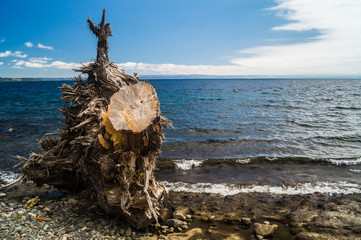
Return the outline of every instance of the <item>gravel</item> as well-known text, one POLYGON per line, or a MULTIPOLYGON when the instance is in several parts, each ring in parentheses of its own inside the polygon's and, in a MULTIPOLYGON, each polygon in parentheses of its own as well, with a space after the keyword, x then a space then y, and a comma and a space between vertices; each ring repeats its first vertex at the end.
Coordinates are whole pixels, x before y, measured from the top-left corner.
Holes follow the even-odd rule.
POLYGON ((101 209, 87 206, 79 199, 72 197, 63 196, 63 197, 55 199, 40 201, 36 205, 29 209, 24 208, 27 201, 32 199, 28 197, 21 199, 11 199, 9 200, 5 197, 0 198, 0 239, 57 239, 61 240, 78 239, 137 239, 145 234, 144 232, 135 231, 128 223, 108 217, 104 213, 101 209))

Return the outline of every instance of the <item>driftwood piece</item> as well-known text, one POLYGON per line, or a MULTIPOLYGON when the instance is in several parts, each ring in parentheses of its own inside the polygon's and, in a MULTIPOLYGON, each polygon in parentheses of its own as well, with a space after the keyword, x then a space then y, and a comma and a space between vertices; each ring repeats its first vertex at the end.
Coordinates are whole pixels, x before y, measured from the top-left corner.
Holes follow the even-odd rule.
POLYGON ((22 172, 26 179, 31 180, 38 184, 48 183, 64 191, 72 192, 86 189, 95 201, 109 214, 122 216, 136 228, 144 228, 152 222, 156 221, 167 195, 165 187, 156 181, 153 174, 156 159, 159 155, 163 134, 163 128, 167 126, 168 120, 161 116, 159 101, 155 90, 149 83, 139 82, 139 78, 136 74, 132 76, 127 74, 114 63, 108 60, 108 44, 107 37, 112 35, 109 23, 105 23, 105 11, 104 9, 101 23, 97 26, 88 18, 89 27, 98 38, 97 55, 96 61, 83 66, 76 71, 89 75, 85 82, 80 76, 76 78, 73 86, 65 84, 61 87, 62 93, 61 99, 65 102, 64 108, 60 110, 65 117, 65 128, 60 131, 57 138, 46 137, 40 141, 42 151, 38 153, 32 153, 29 159, 24 160, 22 172))

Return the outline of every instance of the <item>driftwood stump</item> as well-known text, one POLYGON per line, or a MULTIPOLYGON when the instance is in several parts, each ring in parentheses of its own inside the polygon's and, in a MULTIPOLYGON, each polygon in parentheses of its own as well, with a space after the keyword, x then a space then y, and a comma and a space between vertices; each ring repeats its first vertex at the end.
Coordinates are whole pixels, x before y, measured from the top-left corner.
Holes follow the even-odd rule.
POLYGON ((22 171, 23 175, 29 180, 41 185, 45 183, 53 185, 62 191, 68 191, 72 192, 86 189, 93 193, 94 198, 107 213, 113 215, 121 215, 137 229, 142 228, 157 220, 164 201, 168 195, 164 187, 156 181, 153 174, 156 159, 159 155, 163 134, 162 130, 169 122, 161 116, 159 102, 155 89, 148 83, 139 81, 139 77, 128 75, 113 62, 108 60, 108 43, 107 38, 112 35, 109 22, 105 24, 105 9, 100 23, 97 27, 88 17, 88 23, 91 30, 98 38, 97 55, 96 61, 83 66, 77 71, 88 75, 87 81, 83 81, 81 76, 75 78, 75 84, 72 86, 65 84, 61 87, 62 93, 61 99, 65 101, 65 107, 59 111, 65 116, 65 128, 58 133, 58 137, 49 137, 55 134, 45 136, 40 142, 42 151, 38 153, 32 153, 29 159, 21 158, 25 161, 22 171))

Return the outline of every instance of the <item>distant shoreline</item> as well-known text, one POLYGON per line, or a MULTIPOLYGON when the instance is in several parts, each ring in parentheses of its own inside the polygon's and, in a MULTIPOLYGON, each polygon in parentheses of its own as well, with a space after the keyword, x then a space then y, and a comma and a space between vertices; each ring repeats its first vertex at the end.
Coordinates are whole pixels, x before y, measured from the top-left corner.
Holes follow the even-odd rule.
MULTIPOLYGON (((147 80, 361 80, 361 77, 271 77, 267 76, 263 77, 259 76, 260 77, 240 76, 222 76, 200 75, 143 75, 140 80, 146 81, 147 80)), ((4 77, 0 77, 0 82, 30 82, 53 81, 72 81, 74 78, 44 78, 40 77, 28 78, 18 78, 4 77)))

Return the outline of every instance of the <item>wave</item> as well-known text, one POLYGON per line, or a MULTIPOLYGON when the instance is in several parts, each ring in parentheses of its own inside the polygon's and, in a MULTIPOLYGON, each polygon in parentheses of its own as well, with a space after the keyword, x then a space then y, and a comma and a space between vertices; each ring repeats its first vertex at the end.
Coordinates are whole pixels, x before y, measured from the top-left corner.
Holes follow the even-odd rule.
POLYGON ((357 158, 359 159, 329 159, 325 160, 335 165, 340 166, 346 165, 347 166, 353 165, 357 165, 361 164, 361 158, 357 158))
POLYGON ((186 171, 199 166, 205 161, 203 160, 196 160, 192 159, 190 160, 184 159, 180 159, 178 160, 173 160, 174 163, 176 168, 179 169, 186 171))
POLYGON ((330 194, 357 194, 361 193, 361 186, 357 184, 343 181, 335 182, 322 182, 297 184, 290 186, 280 186, 258 185, 241 186, 232 184, 199 183, 193 184, 181 182, 174 182, 162 181, 168 191, 182 192, 203 193, 208 193, 219 194, 223 196, 234 195, 241 193, 265 193, 291 195, 303 195, 315 193, 330 194))
MULTIPOLYGON (((251 164, 253 165, 258 164, 260 165, 265 164, 290 164, 294 165, 315 164, 332 165, 341 167, 344 166, 352 166, 361 165, 361 158, 343 159, 317 159, 298 157, 267 157, 234 158, 212 159, 214 158, 207 159, 180 159, 160 158, 157 164, 160 169, 168 168, 178 169, 182 171, 188 171, 200 167, 214 166, 222 164, 226 164, 231 165, 235 167, 239 166, 240 167, 251 164)), ((356 170, 351 172, 357 172, 356 170)))
POLYGON ((0 170, 0 181, 2 181, 6 183, 10 183, 13 182, 19 178, 19 174, 9 171, 0 170))

